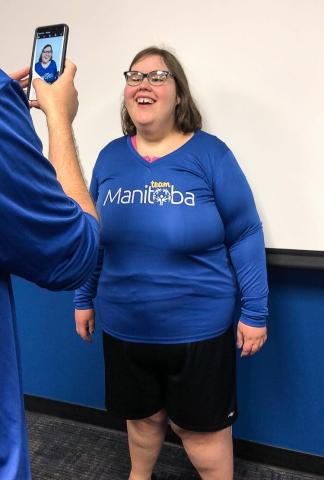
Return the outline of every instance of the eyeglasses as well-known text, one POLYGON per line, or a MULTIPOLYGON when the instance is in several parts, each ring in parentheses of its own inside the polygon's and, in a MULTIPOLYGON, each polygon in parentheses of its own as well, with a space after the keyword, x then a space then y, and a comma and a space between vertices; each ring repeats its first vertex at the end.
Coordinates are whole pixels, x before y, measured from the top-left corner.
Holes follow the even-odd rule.
POLYGON ((41 53, 45 54, 43 53, 52 54, 52 50, 45 50, 41 53))
POLYGON ((176 78, 170 71, 155 70, 148 73, 144 73, 136 71, 127 71, 123 73, 125 77, 127 85, 132 86, 137 86, 141 84, 146 77, 152 86, 160 86, 166 83, 168 77, 176 78))

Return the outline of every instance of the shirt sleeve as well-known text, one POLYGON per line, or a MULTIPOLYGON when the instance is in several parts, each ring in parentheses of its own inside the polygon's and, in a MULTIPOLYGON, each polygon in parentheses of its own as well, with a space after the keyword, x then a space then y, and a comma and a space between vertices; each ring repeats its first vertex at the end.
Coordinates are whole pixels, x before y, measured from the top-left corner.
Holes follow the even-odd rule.
POLYGON ((84 283, 96 265, 99 240, 99 225, 95 218, 83 212, 79 205, 72 199, 66 196, 56 177, 55 170, 42 153, 42 146, 33 126, 25 96, 19 85, 0 72, 0 217, 0 270, 25 278, 51 290, 71 290, 84 283))
MULTIPOLYGON (((96 296, 97 292, 98 283, 102 268, 104 256, 104 249, 102 244, 99 249, 99 253, 96 267, 93 273, 81 287, 75 291, 74 302, 75 308, 81 310, 90 309, 94 308, 93 300, 96 296)), ((98 198, 98 182, 95 170, 94 170, 90 186, 90 192, 95 203, 98 198)))
POLYGON ((228 249, 232 264, 234 268, 239 286, 241 302, 241 313, 240 320, 247 325, 259 327, 265 326, 268 313, 267 303, 268 291, 264 240, 261 222, 258 215, 251 190, 244 175, 231 151, 229 149, 222 158, 214 177, 214 188, 216 203, 222 218, 225 229, 225 243, 228 249))

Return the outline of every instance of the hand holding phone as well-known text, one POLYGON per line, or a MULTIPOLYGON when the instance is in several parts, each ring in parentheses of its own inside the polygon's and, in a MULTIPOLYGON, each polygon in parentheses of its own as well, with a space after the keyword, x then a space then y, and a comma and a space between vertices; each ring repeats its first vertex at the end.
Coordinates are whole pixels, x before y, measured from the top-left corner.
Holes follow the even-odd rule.
POLYGON ((33 88, 32 83, 35 78, 40 78, 51 84, 55 82, 64 69, 68 35, 69 29, 66 24, 58 24, 49 26, 39 27, 35 31, 31 62, 29 81, 27 95, 28 101, 36 100, 36 94, 33 88))
POLYGON ((76 67, 70 60, 66 59, 64 72, 53 86, 38 78, 33 81, 33 85, 37 95, 37 101, 30 101, 30 106, 40 108, 45 113, 48 121, 54 118, 56 120, 66 120, 70 123, 72 123, 78 109, 78 94, 74 85, 74 79, 76 72, 76 67))

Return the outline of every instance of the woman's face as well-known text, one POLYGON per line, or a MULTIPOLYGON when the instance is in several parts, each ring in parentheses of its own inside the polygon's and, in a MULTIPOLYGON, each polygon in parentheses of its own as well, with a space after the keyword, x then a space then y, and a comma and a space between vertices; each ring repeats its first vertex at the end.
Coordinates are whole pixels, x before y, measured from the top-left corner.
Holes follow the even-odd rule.
MULTIPOLYGON (((149 127, 151 131, 158 132, 161 128, 165 131, 174 129, 175 115, 175 109, 179 100, 176 94, 176 86, 175 81, 172 77, 168 77, 165 84, 158 86, 152 86, 146 77, 141 84, 135 87, 126 85, 124 91, 124 101, 128 112, 138 131, 142 128, 149 127), (149 99, 149 103, 141 103, 142 99, 149 99)), ((169 70, 161 57, 156 55, 152 55, 143 58, 133 65, 131 70, 146 73, 157 70, 162 70, 167 71, 169 70)))
POLYGON ((51 60, 52 56, 52 51, 51 47, 46 47, 42 52, 42 63, 47 63, 51 60))

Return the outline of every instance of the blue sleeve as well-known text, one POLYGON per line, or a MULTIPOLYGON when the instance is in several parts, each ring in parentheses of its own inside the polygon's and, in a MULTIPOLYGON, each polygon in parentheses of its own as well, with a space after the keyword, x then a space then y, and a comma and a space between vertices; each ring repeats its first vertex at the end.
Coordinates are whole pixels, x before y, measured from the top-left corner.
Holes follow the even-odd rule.
POLYGON ((236 275, 239 287, 241 300, 241 313, 240 320, 247 325, 261 327, 266 325, 266 319, 268 314, 267 303, 268 292, 265 249, 262 227, 255 205, 251 190, 245 177, 231 151, 228 150, 221 160, 218 168, 214 177, 214 188, 216 203, 222 218, 225 229, 225 240, 236 275))
MULTIPOLYGON (((74 300, 75 308, 81 310, 90 309, 94 309, 93 300, 96 296, 98 283, 102 268, 104 255, 104 248, 101 246, 99 249, 99 253, 96 267, 93 273, 84 284, 78 289, 75 292, 74 300)), ((95 170, 94 170, 90 186, 90 193, 95 203, 98 197, 98 182, 95 170)))
POLYGON ((1 238, 0 243, 0 269, 27 279, 51 290, 73 289, 85 282, 96 265, 99 240, 99 224, 93 217, 83 212, 75 201, 66 196, 57 180, 55 171, 50 163, 42 154, 42 147, 33 126, 25 96, 18 83, 11 80, 0 71, 0 205, 1 212, 0 219, 1 238))

